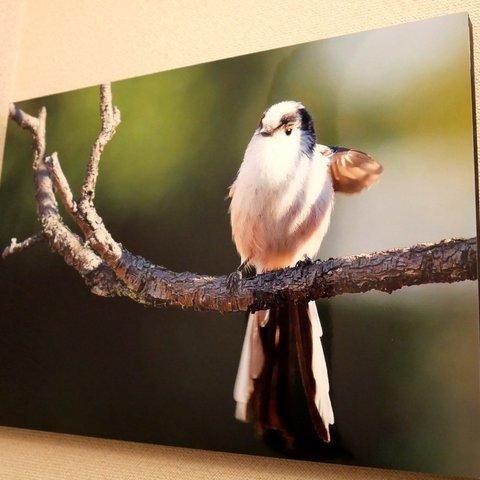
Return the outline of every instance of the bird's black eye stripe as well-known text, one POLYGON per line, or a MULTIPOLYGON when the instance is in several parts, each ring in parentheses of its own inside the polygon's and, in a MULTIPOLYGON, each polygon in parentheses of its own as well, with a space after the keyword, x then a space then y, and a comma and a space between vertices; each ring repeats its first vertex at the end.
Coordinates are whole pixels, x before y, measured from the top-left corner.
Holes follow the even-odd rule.
POLYGON ((313 119, 305 108, 299 108, 298 113, 300 117, 300 128, 302 131, 303 145, 302 149, 307 155, 312 156, 315 150, 316 138, 313 119))
POLYGON ((294 115, 290 114, 286 114, 285 116, 284 114, 280 120, 280 125, 286 125, 290 123, 294 123, 297 119, 298 118, 294 115))
POLYGON ((301 123, 301 129, 308 132, 313 135, 315 135, 315 133, 313 119, 305 108, 300 108, 298 111, 300 115, 301 123))

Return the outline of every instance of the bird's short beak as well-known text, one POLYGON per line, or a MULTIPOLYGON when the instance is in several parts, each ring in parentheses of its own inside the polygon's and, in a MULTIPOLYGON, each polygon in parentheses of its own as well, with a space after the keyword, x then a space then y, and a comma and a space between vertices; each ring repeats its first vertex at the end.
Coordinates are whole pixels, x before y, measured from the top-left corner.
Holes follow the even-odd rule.
POLYGON ((263 128, 259 130, 259 132, 262 136, 267 137, 265 136, 270 136, 272 135, 272 131, 269 129, 265 127, 263 127, 263 128))

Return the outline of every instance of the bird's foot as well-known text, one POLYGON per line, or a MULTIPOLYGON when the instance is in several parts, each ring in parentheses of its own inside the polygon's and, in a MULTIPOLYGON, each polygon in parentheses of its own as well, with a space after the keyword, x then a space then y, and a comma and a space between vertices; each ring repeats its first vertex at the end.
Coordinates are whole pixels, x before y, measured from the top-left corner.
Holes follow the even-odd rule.
POLYGON ((249 257, 242 262, 236 270, 227 276, 226 282, 228 291, 234 293, 238 291, 242 279, 247 273, 247 277, 253 272, 256 270, 249 264, 249 257))
POLYGON ((234 293, 238 291, 242 277, 242 275, 241 271, 237 270, 234 271, 227 276, 226 282, 227 288, 229 292, 234 293))
POLYGON ((294 266, 298 267, 303 266, 307 266, 313 264, 313 261, 308 255, 304 254, 304 258, 301 260, 297 261, 296 265, 294 266))

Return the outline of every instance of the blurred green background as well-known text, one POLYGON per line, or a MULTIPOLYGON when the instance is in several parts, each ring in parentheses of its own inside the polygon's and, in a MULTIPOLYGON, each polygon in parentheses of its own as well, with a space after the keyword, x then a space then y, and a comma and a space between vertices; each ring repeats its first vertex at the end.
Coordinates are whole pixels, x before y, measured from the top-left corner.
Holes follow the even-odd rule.
MULTIPOLYGON (((462 14, 239 57, 113 83, 114 102, 122 111, 122 124, 103 156, 96 203, 114 237, 132 251, 175 270, 225 275, 239 263, 231 239, 225 196, 241 162, 243 153, 263 110, 276 101, 291 99, 302 101, 313 115, 319 143, 354 147, 372 153, 386 168, 380 183, 363 195, 337 198, 331 226, 319 257, 346 255, 476 234, 473 141, 468 18, 462 14)), ((145 308, 125 299, 104 299, 89 293, 76 273, 42 245, 0 264, 0 424, 193 447, 267 455, 282 455, 255 437, 251 426, 234 421, 232 391, 245 327, 244 314, 221 314, 145 308)), ((336 421, 333 445, 317 445, 303 458, 451 474, 478 475, 480 471, 479 342, 477 281, 407 288, 391 295, 376 293, 344 296, 318 302, 322 319, 336 421)), ((42 104, 48 108, 48 152, 58 151, 67 177, 78 192, 91 145, 99 129, 97 86, 21 103, 20 107, 34 114, 42 104)), ((5 246, 13 235, 21 239, 38 230, 32 188, 30 138, 13 123, 8 129, 0 191, 0 243, 5 246)))

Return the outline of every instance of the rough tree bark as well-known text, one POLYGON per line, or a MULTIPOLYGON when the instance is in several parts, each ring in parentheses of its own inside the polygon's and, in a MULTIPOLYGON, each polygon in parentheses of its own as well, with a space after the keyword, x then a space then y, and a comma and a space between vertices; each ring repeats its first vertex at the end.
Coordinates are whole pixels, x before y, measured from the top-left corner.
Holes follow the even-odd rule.
POLYGON ((171 271, 130 252, 112 237, 95 207, 94 202, 96 184, 102 152, 115 133, 120 121, 120 111, 113 105, 110 84, 100 86, 100 104, 101 130, 92 148, 84 181, 78 201, 74 197, 63 171, 57 154, 46 155, 46 111, 43 107, 36 118, 11 105, 10 116, 19 126, 29 131, 33 138, 33 167, 37 210, 42 232, 20 243, 13 240, 11 245, 4 250, 3 257, 27 248, 46 238, 53 251, 61 255, 67 264, 77 270, 94 294, 108 296, 126 296, 140 303, 156 306, 170 305, 203 310, 227 311, 264 309, 289 299, 296 301, 311 300, 349 293, 358 293, 377 290, 389 293, 402 287, 430 283, 446 283, 477 279, 477 238, 443 240, 434 244, 421 244, 406 248, 302 264, 296 266, 242 280, 239 289, 234 292, 227 290, 225 276, 215 277, 187 272, 179 273, 171 271), (81 230, 83 237, 72 232, 65 224, 59 212, 55 190, 66 210, 81 230))

